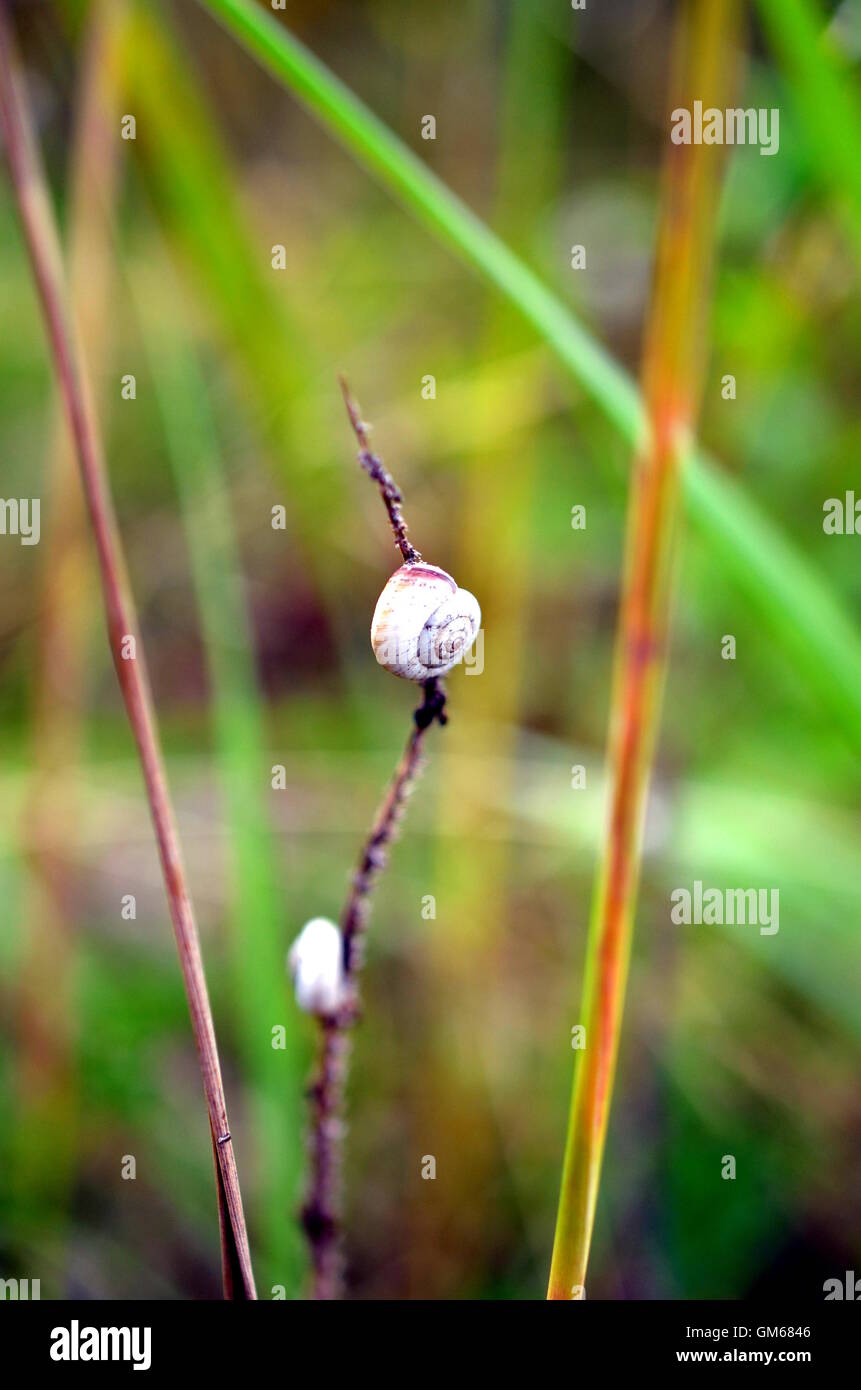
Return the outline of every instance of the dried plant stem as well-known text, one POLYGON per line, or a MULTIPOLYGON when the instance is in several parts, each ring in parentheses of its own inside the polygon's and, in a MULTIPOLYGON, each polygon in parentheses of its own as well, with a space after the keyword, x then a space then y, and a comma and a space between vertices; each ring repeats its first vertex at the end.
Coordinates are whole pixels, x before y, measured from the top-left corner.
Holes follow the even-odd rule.
MULTIPOLYGON (((344 981, 344 1002, 337 1014, 321 1018, 318 1063, 310 1089, 310 1172, 308 1192, 301 1216, 311 1255, 314 1297, 323 1301, 339 1297, 343 1268, 341 1244, 341 1151, 345 1131, 344 1106, 350 1049, 348 1031, 360 1016, 359 980, 372 891, 387 861, 388 853, 408 797, 422 769, 424 740, 432 723, 446 724, 446 697, 440 681, 434 677, 423 684, 423 703, 415 710, 409 738, 360 855, 341 916, 344 981)), ((406 539, 407 528, 400 509, 401 494, 379 459, 368 450, 366 428, 343 380, 341 384, 348 412, 360 444, 360 463, 379 484, 395 538, 406 561, 421 558, 406 539)))
POLYGON ((97 424, 82 363, 66 306, 68 302, 56 225, 33 136, 28 108, 4 6, 0 3, 0 117, 14 193, 44 315, 59 385, 77 454, 83 490, 95 538, 112 656, 142 765, 200 1063, 212 1136, 218 1194, 225 1296, 252 1299, 256 1297, 245 1223, 212 1019, 200 948, 158 739, 135 610, 128 584, 97 424), (134 654, 127 660, 130 650, 128 639, 135 639, 134 654))
MULTIPOLYGON (((65 420, 58 397, 50 427, 46 477, 50 489, 52 524, 42 569, 32 700, 32 776, 21 823, 28 867, 27 944, 22 963, 18 1017, 20 1093, 16 1141, 22 1182, 66 1203, 77 1152, 77 1090, 72 1003, 77 944, 69 903, 73 900, 75 835, 79 819, 75 779, 82 733, 83 682, 87 659, 86 632, 90 582, 89 557, 83 501, 65 420)), ((97 0, 89 23, 69 168, 69 285, 89 362, 103 359, 109 315, 111 260, 106 251, 111 210, 115 199, 120 150, 112 122, 118 106, 119 51, 125 26, 124 4, 97 0), (95 197, 94 170, 99 169, 102 196, 95 197)))
POLYGON ((311 1167, 308 1196, 301 1216, 311 1252, 314 1297, 321 1300, 338 1298, 342 1273, 340 1218, 341 1210, 341 1149, 345 1128, 343 1114, 349 1055, 348 1030, 360 1015, 358 977, 363 961, 363 946, 373 886, 387 861, 387 853, 407 799, 421 771, 424 739, 433 719, 445 723, 445 697, 436 679, 425 684, 423 704, 414 712, 414 725, 392 780, 377 813, 354 874, 341 918, 345 988, 345 1002, 337 1015, 321 1018, 317 1072, 309 1092, 311 1107, 311 1167))
POLYGON ((341 921, 344 944, 344 967, 351 981, 362 964, 362 945, 367 923, 370 896, 377 876, 386 863, 386 853, 408 797, 421 770, 424 736, 433 721, 446 724, 445 697, 440 681, 432 679, 423 684, 424 701, 415 711, 413 717, 414 724, 401 759, 387 793, 380 807, 353 881, 341 921))
MULTIPOLYGON (((584 1298, 585 1282, 618 1051, 642 847, 642 834, 664 675, 680 465, 697 412, 721 152, 706 146, 671 146, 666 166, 654 289, 644 348, 643 381, 650 435, 635 462, 629 502, 624 579, 610 720, 610 807, 590 926, 581 1021, 585 1026, 585 1048, 579 1053, 573 1092, 548 1293, 551 1300, 584 1298)), ((682 10, 673 86, 683 107, 696 98, 723 108, 729 83, 737 0, 696 0, 682 10)))
POLYGON ((310 1107, 310 1173, 307 1197, 302 1210, 302 1224, 308 1243, 312 1267, 312 1295, 318 1301, 334 1300, 339 1296, 343 1271, 343 1258, 341 1244, 341 1157, 344 1128, 343 1110, 349 1058, 350 1040, 345 1023, 333 1017, 319 1020, 319 1053, 315 1075, 308 1092, 310 1107))
POLYGON ((405 564, 421 561, 421 555, 407 539, 407 526, 401 510, 402 494, 383 464, 381 459, 371 451, 368 438, 368 426, 363 420, 358 405, 352 397, 344 379, 339 378, 341 388, 350 420, 360 446, 359 462, 373 480, 378 483, 383 501, 388 513, 396 544, 401 551, 405 564))

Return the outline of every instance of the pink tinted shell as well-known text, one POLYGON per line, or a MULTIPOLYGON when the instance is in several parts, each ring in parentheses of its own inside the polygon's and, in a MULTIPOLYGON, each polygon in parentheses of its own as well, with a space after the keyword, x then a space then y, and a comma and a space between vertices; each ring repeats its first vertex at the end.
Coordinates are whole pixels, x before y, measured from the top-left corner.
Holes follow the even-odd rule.
POLYGON ((480 608, 472 594, 458 587, 451 575, 439 568, 423 562, 402 565, 389 579, 378 600, 371 625, 371 642, 377 661, 392 673, 406 679, 421 681, 443 675, 459 662, 474 643, 480 626, 480 608))

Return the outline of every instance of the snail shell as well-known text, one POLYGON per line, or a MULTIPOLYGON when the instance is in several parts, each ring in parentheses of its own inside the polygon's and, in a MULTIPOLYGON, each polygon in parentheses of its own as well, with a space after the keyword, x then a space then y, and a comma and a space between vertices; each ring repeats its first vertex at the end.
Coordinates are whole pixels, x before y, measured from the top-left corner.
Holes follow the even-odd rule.
POLYGON ((418 561, 402 565, 390 578, 378 599, 371 626, 371 642, 378 663, 394 674, 420 683, 443 675, 454 667, 472 647, 480 628, 481 616, 479 604, 471 593, 458 587, 454 579, 443 569, 418 561))
POLYGON ((305 1011, 323 1017, 332 1015, 339 1009, 344 997, 343 946, 341 932, 334 922, 324 918, 314 918, 307 923, 292 945, 287 958, 288 970, 293 980, 298 1006, 305 1011))

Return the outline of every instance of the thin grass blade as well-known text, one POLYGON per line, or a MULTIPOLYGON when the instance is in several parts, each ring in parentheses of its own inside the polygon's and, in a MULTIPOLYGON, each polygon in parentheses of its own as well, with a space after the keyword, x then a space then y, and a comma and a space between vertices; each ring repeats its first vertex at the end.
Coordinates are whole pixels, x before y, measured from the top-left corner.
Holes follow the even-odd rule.
POLYGON ((45 319, 47 334, 77 456, 86 504, 94 534, 106 614, 110 648, 141 763, 155 831, 200 1064, 215 1156, 226 1297, 256 1298, 245 1222, 203 963, 156 726, 139 627, 128 580, 92 398, 73 327, 56 224, 34 137, 27 97, 4 7, 0 7, 0 122, 21 225, 45 319))

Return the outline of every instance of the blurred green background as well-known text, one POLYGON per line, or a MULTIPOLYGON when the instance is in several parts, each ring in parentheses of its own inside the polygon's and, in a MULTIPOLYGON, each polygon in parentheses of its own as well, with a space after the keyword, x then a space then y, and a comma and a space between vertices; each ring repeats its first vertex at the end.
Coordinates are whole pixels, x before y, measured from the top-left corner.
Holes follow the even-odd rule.
MULTIPOLYGON (((294 1007, 284 969, 285 949, 309 916, 337 917, 360 842, 407 733, 415 692, 375 666, 367 635, 375 600, 397 559, 378 498, 358 467, 335 376, 344 372, 404 493, 412 539, 482 602, 485 670, 449 679, 450 726, 429 736, 430 762, 375 900, 351 1088, 347 1155, 348 1293, 355 1298, 542 1298, 555 1216, 593 872, 603 827, 603 761, 630 449, 512 309, 412 220, 191 0, 13 5, 90 365, 202 936, 260 1295, 302 1296, 307 1272, 295 1218, 303 1184, 303 1097, 315 1029, 294 1007), (423 1155, 437 1157, 437 1180, 421 1180, 423 1155)), ((823 673, 784 643, 702 525, 685 534, 619 1073, 588 1293, 591 1298, 821 1297, 823 1280, 861 1266, 859 725, 823 697, 823 673), (669 893, 691 883, 780 890, 780 931, 671 925, 669 893), (736 1155, 737 1180, 721 1180, 722 1155, 736 1155), (721 660, 723 635, 736 636, 737 660, 721 660)), ((201 1088, 142 783, 107 649, 93 561, 14 207, 0 185, 0 401, 4 497, 42 497, 41 544, 0 537, 0 1276, 41 1278, 43 1297, 218 1297, 220 1278, 211 1153, 201 1088)), ((618 359, 636 373, 653 254, 674 4, 615 0, 574 15, 564 3, 292 2, 285 22, 536 271, 618 359), (587 269, 570 270, 571 244, 587 247, 587 269), (436 141, 421 140, 424 115, 436 116, 436 141)), ((851 612, 861 598, 861 536, 823 534, 823 501, 861 487, 858 370, 861 204, 841 153, 857 129, 860 6, 792 4, 749 14, 740 104, 780 108, 780 154, 733 150, 723 200, 701 439, 851 612), (794 43, 806 20, 827 32, 821 47, 794 43), (721 398, 724 374, 737 377, 737 399, 721 398)))

